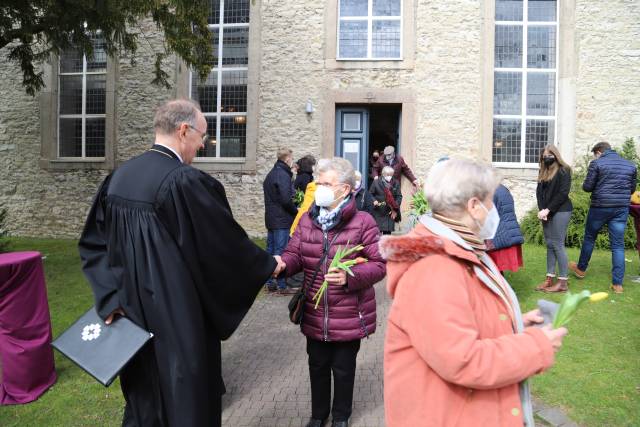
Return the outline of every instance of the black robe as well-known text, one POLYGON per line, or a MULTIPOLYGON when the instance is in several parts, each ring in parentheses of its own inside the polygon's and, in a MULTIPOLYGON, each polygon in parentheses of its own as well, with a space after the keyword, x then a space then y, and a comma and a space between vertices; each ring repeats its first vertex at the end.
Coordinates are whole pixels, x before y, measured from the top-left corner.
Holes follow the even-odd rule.
POLYGON ((126 426, 219 426, 221 422, 221 342, 232 334, 248 311, 261 287, 276 268, 275 259, 254 244, 233 217, 223 186, 208 174, 180 162, 174 152, 155 144, 151 150, 126 162, 105 179, 93 203, 79 245, 85 275, 92 286, 99 315, 104 319, 119 306, 132 321, 154 334, 154 338, 125 368, 120 375, 122 390, 127 402, 123 422, 126 426))

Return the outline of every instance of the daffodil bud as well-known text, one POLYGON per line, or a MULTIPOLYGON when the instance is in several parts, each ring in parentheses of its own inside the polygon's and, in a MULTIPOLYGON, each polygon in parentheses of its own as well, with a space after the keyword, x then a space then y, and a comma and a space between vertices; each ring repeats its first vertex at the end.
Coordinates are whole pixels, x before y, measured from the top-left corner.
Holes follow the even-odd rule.
POLYGON ((598 302, 608 298, 608 293, 604 292, 596 292, 598 293, 591 294, 589 298, 590 302, 598 302))

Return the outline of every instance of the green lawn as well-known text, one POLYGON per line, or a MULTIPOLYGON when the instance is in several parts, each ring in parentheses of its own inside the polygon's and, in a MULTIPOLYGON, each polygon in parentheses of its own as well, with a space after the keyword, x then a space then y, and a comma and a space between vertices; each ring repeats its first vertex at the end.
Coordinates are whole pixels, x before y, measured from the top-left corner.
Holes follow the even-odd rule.
MULTIPOLYGON (((626 280, 624 295, 614 296, 602 303, 585 305, 569 326, 570 331, 554 368, 533 380, 533 393, 547 403, 563 407, 572 419, 584 426, 640 426, 640 285, 626 280)), ((109 388, 104 388, 56 352, 57 384, 37 401, 27 405, 0 407, 0 426, 116 426, 120 424, 124 404, 117 381, 109 388)), ((58 335, 86 309, 92 305, 92 296, 81 272, 75 241, 58 240, 14 239, 13 250, 39 250, 47 257, 44 261, 54 336, 58 335)), ((545 276, 545 248, 536 246, 525 246, 525 269, 507 276, 520 297, 523 309, 532 309, 543 295, 532 290, 545 276)), ((610 252, 599 251, 594 254, 587 278, 581 281, 571 278, 570 289, 575 290, 607 291, 610 279, 610 252)), ((639 271, 638 255, 629 251, 627 258, 633 261, 627 264, 627 275, 637 275, 639 271)), ((570 249, 570 259, 576 259, 578 252, 570 249)), ((560 296, 543 296, 558 301, 560 296)))

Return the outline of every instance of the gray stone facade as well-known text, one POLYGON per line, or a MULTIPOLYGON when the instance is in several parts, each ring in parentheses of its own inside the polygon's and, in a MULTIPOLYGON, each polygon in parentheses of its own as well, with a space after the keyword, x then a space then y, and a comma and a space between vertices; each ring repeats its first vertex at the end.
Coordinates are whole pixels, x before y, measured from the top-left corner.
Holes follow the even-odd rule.
MULTIPOLYGON (((493 1, 477 0, 450 1, 404 0, 405 16, 410 16, 413 32, 404 36, 405 61, 360 64, 335 62, 335 38, 336 0, 322 2, 307 0, 291 2, 258 0, 252 3, 248 121, 255 127, 255 137, 248 136, 247 146, 256 162, 237 167, 215 163, 197 163, 224 183, 235 215, 251 235, 264 235, 262 181, 274 162, 276 147, 288 144, 296 157, 308 154, 333 155, 336 103, 382 102, 396 95, 403 107, 403 152, 417 176, 425 176, 433 162, 444 154, 490 159, 492 139, 493 1), (311 99, 316 110, 311 114, 305 114, 306 99, 311 99), (372 95, 364 101, 363 93, 372 95)), ((581 157, 592 144, 603 139, 619 146, 626 137, 640 138, 640 3, 632 0, 612 0, 605 3, 582 0, 564 0, 561 6, 560 23, 559 108, 559 145, 564 156, 573 161, 581 157)), ((0 64, 0 201, 9 211, 9 228, 14 235, 65 237, 78 237, 92 197, 110 167, 57 168, 43 160, 43 144, 49 144, 52 99, 55 95, 55 82, 36 99, 24 94, 18 69, 4 59, 0 64)), ((144 151, 152 142, 152 120, 154 107, 162 101, 185 93, 185 75, 178 60, 170 61, 165 68, 176 82, 172 91, 151 86, 153 55, 145 56, 142 44, 134 67, 126 57, 116 59, 114 108, 106 113, 113 117, 116 164, 144 151)), ((518 216, 534 205, 536 169, 524 168, 501 170, 515 197, 518 216)), ((153 24, 143 25, 147 38, 159 48, 161 40, 153 24)))

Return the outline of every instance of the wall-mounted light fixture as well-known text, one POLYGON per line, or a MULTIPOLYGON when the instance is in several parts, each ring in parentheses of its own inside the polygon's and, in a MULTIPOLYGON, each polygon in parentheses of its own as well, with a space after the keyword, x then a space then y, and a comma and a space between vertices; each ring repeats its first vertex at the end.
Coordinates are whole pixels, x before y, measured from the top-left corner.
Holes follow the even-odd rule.
POLYGON ((234 123, 239 124, 245 124, 246 122, 246 116, 235 116, 234 119, 234 123))
POLYGON ((314 112, 314 107, 312 102, 311 99, 308 99, 306 103, 305 112, 308 114, 310 114, 314 112))

